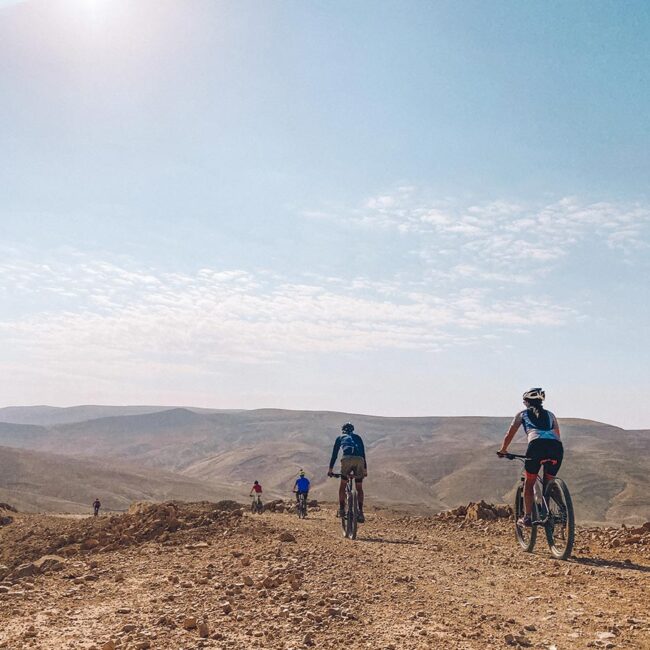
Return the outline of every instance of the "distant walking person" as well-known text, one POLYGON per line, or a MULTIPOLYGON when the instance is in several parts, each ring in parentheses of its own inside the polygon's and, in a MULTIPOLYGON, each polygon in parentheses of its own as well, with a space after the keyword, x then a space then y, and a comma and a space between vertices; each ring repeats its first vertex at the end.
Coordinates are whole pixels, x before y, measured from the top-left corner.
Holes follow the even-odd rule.
POLYGON ((93 504, 94 514, 95 518, 96 517, 98 516, 101 505, 100 500, 97 498, 96 498, 93 504))
POLYGON ((528 444, 526 455, 529 459, 525 463, 524 507, 526 513, 517 521, 518 525, 528 527, 532 526, 532 511, 534 496, 534 485, 543 460, 549 460, 553 462, 544 465, 545 481, 551 481, 556 475, 562 463, 563 457, 563 445, 560 438, 560 429, 557 419, 553 413, 543 408, 542 403, 546 397, 543 388, 533 388, 523 393, 523 401, 526 409, 518 413, 513 420, 504 438, 501 449, 496 453, 501 456, 506 454, 509 446, 516 433, 522 425, 527 438, 528 444))
POLYGON ((365 519, 363 512, 364 494, 362 484, 363 478, 367 476, 367 465, 363 440, 358 434, 354 433, 354 427, 352 423, 347 423, 342 426, 342 433, 335 441, 329 467, 328 476, 332 476, 339 451, 342 451, 341 466, 341 477, 339 489, 339 514, 341 518, 345 516, 346 487, 347 477, 352 470, 354 472, 356 487, 358 495, 359 513, 357 519, 358 523, 364 523, 365 519))

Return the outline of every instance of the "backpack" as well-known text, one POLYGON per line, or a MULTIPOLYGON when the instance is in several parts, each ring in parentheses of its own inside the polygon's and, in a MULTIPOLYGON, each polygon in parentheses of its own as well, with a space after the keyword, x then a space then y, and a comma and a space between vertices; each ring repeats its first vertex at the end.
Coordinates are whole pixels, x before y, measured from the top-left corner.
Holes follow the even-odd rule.
POLYGON ((352 435, 346 433, 341 435, 341 447, 343 456, 362 456, 359 447, 355 439, 352 435))

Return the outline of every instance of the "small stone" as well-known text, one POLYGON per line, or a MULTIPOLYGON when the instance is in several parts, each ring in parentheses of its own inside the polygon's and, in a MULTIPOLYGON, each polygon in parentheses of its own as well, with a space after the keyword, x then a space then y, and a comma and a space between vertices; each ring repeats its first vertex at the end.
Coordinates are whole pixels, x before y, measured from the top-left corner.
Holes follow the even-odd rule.
POLYGON ((207 623, 205 620, 201 620, 198 624, 198 632, 200 637, 204 639, 209 637, 209 628, 207 623))
POLYGON ((182 624, 182 627, 187 630, 191 630, 196 628, 197 626, 197 619, 194 617, 185 617, 182 624))
POLYGON ((294 535, 287 531, 284 531, 279 537, 280 542, 292 543, 296 542, 296 539, 294 535))
POLYGON ((99 546, 99 544, 100 544, 98 540, 94 538, 88 538, 81 543, 81 549, 84 550, 91 550, 99 546))

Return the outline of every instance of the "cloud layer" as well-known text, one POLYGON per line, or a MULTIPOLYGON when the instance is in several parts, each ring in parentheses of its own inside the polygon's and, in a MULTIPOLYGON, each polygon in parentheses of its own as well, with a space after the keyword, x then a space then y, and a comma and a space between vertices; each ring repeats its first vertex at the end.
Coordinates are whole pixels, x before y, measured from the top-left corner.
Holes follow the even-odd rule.
POLYGON ((158 363, 191 364, 208 369, 223 360, 256 363, 282 359, 286 354, 349 353, 387 349, 435 350, 451 345, 470 344, 506 331, 523 330, 532 326, 556 326, 575 316, 571 310, 540 300, 527 299, 524 317, 520 300, 495 299, 486 289, 467 288, 454 295, 436 295, 404 284, 375 282, 361 278, 351 282, 334 279, 289 280, 267 272, 252 273, 241 270, 202 269, 193 274, 173 273, 100 261, 91 262, 80 256, 73 260, 46 264, 6 263, 0 267, 3 280, 1 290, 4 295, 20 293, 23 312, 0 321, 0 332, 6 345, 44 363, 60 360, 93 359, 100 363, 146 360, 158 363))
POLYGON ((472 276, 490 281, 529 282, 548 273, 581 246, 603 247, 628 259, 641 255, 650 246, 650 207, 639 203, 587 202, 570 196, 550 203, 530 203, 495 201, 471 204, 453 200, 426 200, 413 186, 403 186, 392 192, 367 199, 359 208, 309 213, 305 216, 327 219, 346 227, 389 232, 418 242, 412 252, 426 262, 426 270, 439 276, 441 271, 467 279, 472 276))

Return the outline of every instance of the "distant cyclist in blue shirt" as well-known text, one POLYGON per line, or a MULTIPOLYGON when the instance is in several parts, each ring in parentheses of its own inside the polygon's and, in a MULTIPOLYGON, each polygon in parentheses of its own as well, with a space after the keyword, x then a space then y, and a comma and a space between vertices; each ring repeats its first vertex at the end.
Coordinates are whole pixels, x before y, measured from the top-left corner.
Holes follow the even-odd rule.
POLYGON ((347 423, 342 426, 342 433, 335 441, 329 467, 328 476, 332 476, 339 451, 342 451, 341 466, 341 478, 339 490, 339 516, 345 517, 346 488, 347 478, 350 472, 354 472, 358 497, 359 511, 357 519, 358 523, 364 523, 365 519, 363 511, 364 494, 362 484, 363 478, 367 476, 367 465, 363 440, 359 435, 355 433, 353 424, 347 423))
POLYGON ((296 502, 298 502, 301 494, 305 494, 305 499, 307 502, 310 485, 310 481, 305 477, 305 472, 301 469, 299 474, 299 478, 295 482, 293 490, 296 495, 296 502))

